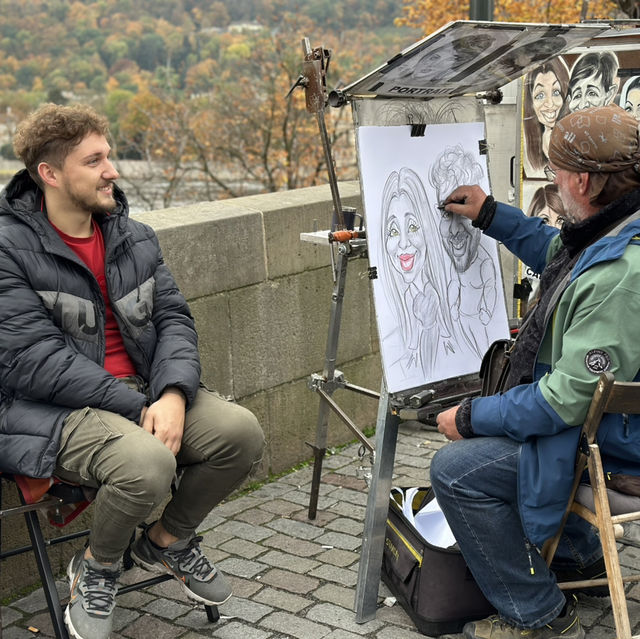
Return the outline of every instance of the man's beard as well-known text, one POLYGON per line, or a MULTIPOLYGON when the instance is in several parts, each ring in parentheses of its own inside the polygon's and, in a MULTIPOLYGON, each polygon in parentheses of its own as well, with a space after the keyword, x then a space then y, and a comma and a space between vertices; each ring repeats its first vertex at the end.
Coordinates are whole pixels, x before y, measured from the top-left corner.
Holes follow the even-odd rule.
POLYGON ((571 195, 570 193, 562 193, 561 196, 562 201, 565 211, 564 217, 566 223, 573 225, 577 224, 585 219, 584 212, 571 195))
POLYGON ((82 196, 70 191, 69 196, 70 201, 79 209, 83 209, 92 214, 107 214, 113 211, 116 205, 116 202, 113 196, 113 191, 110 198, 110 203, 102 203, 98 200, 98 196, 92 201, 82 196))

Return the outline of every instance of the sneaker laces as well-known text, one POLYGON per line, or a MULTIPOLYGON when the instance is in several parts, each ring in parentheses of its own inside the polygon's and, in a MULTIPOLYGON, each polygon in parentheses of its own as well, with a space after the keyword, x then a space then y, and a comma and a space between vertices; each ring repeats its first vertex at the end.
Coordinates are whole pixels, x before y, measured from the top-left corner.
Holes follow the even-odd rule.
POLYGON ((203 553, 198 543, 202 541, 202 536, 196 536, 191 539, 186 547, 182 549, 167 549, 163 552, 177 563, 180 570, 195 577, 198 581, 210 581, 215 575, 217 571, 203 553))
POLYGON ((83 606, 88 613, 99 615, 109 615, 115 605, 115 598, 117 591, 117 579, 119 574, 119 570, 101 570, 94 567, 86 559, 84 562, 84 574, 79 589, 83 596, 83 606))
POLYGON ((530 629, 526 629, 520 628, 508 622, 502 618, 498 615, 492 615, 486 619, 491 622, 492 626, 501 632, 506 633, 510 631, 511 633, 518 632, 520 636, 525 636, 529 634, 533 634, 535 631, 530 629))

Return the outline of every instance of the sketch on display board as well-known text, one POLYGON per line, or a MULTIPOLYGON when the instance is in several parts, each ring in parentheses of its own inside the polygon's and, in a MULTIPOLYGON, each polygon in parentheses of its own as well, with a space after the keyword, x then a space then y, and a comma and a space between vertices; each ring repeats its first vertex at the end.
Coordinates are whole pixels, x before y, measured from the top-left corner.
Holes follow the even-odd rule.
POLYGON ((548 161, 548 151, 551 134, 556 122, 559 118, 567 95, 569 80, 569 69, 562 58, 556 57, 546 62, 527 75, 525 82, 523 105, 523 122, 525 145, 525 171, 529 176, 536 175, 543 176, 543 171, 548 161))
MULTIPOLYGON (((525 151, 524 156, 524 173, 527 178, 544 178, 544 169, 548 162, 548 151, 551 134, 556 122, 567 114, 591 107, 608 105, 613 102, 619 87, 619 61, 614 51, 591 51, 583 54, 576 59, 570 69, 563 57, 552 58, 530 72, 524 79, 523 122, 525 151)), ((640 90, 636 96, 640 98, 640 90)))
POLYGON ((546 60, 583 43, 607 29, 604 25, 555 25, 458 21, 449 24, 404 50, 379 67, 343 89, 346 94, 398 98, 418 98, 444 96, 448 97, 493 90, 517 78, 546 60))
POLYGON ((640 121, 640 76, 636 75, 628 79, 625 83, 622 89, 619 102, 620 106, 633 115, 636 119, 640 121))
MULTIPOLYGON (((639 57, 636 51, 617 52, 613 50, 599 49, 552 58, 536 68, 524 77, 523 123, 524 157, 523 167, 524 177, 521 194, 522 208, 528 216, 540 217, 546 223, 560 229, 565 219, 564 207, 556 185, 545 179, 545 168, 549 164, 548 156, 549 138, 557 120, 571 113, 577 113, 583 109, 615 103, 628 111, 640 121, 640 77, 637 73, 639 57)), ((521 263, 521 276, 527 278, 533 287, 528 301, 536 298, 540 276, 521 263)))
POLYGON ((565 218, 565 208, 560 195, 559 190, 557 185, 549 182, 540 186, 533 182, 530 186, 537 187, 530 198, 527 198, 529 202, 527 209, 527 216, 532 217, 540 217, 544 223, 559 229, 561 228, 565 218))
POLYGON ((617 56, 613 51, 586 52, 578 58, 572 67, 569 82, 567 100, 568 112, 572 113, 576 111, 592 107, 605 106, 613 102, 618 91, 619 81, 618 77, 619 63, 617 56))
POLYGON ((378 276, 373 282, 373 287, 384 373, 389 392, 397 392, 478 371, 482 356, 491 342, 508 336, 508 323, 496 243, 456 216, 444 216, 438 205, 460 183, 478 183, 489 192, 486 157, 480 155, 478 142, 484 138, 484 124, 466 123, 427 125, 424 137, 411 137, 411 126, 362 126, 357 129, 360 169, 367 227, 370 264, 376 267, 378 276))

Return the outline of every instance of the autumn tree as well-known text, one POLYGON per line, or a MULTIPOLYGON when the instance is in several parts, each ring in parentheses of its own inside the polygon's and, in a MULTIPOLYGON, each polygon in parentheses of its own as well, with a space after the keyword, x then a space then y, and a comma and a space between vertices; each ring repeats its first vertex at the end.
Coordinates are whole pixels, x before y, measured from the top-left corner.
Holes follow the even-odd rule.
MULTIPOLYGON (((277 36, 265 30, 259 37, 229 36, 225 38, 220 63, 210 60, 193 67, 186 78, 191 94, 177 93, 152 87, 125 101, 128 95, 116 90, 109 96, 109 111, 117 117, 118 151, 138 157, 143 161, 136 166, 136 174, 128 173, 125 163, 120 169, 124 181, 140 191, 139 196, 149 208, 157 205, 168 206, 175 200, 209 200, 255 193, 298 188, 326 182, 327 176, 324 154, 315 118, 306 111, 304 91, 296 91, 288 99, 286 95, 300 73, 302 62, 301 36, 312 29, 306 24, 298 30, 287 24, 277 36), (149 184, 164 185, 151 190, 149 184)), ((348 109, 327 113, 327 126, 331 142, 340 158, 347 158, 342 167, 341 179, 355 178, 355 160, 348 109)))
MULTIPOLYGON (((548 0, 543 2, 539 0, 494 0, 494 21, 545 23, 578 23, 582 19, 609 19, 622 10, 622 6, 635 3, 607 0, 573 0, 569 2, 548 0)), ((464 0, 460 3, 456 0, 403 0, 403 15, 396 20, 396 24, 422 29, 425 34, 429 34, 450 21, 469 19, 469 2, 464 0)))

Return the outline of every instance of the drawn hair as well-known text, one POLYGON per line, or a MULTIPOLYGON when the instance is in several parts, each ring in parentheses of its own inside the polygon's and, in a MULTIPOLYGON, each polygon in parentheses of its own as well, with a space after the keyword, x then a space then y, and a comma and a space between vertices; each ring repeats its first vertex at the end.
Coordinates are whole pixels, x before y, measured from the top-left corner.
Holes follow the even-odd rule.
POLYGON ((527 156, 532 168, 536 170, 543 168, 547 161, 542 148, 542 138, 544 131, 544 127, 539 121, 535 113, 533 103, 533 93, 535 81, 538 75, 545 74, 550 72, 554 74, 560 85, 562 104, 564 104, 567 94, 569 79, 569 69, 562 58, 557 57, 549 60, 527 74, 526 86, 524 98, 524 128, 527 156))
POLYGON ((624 85, 621 92, 619 102, 619 106, 624 109, 629 93, 634 90, 640 89, 640 76, 632 76, 624 85))
POLYGON ((537 217, 544 208, 547 207, 556 213, 557 216, 565 218, 565 209, 556 184, 546 184, 536 190, 530 202, 527 212, 527 216, 532 217, 537 217))
POLYGON ((601 52, 587 52, 580 56, 573 65, 569 82, 567 97, 570 98, 577 83, 593 75, 597 78, 601 79, 605 91, 608 91, 615 82, 614 82, 618 72, 619 64, 617 56, 612 51, 603 51, 601 52))
POLYGON ((477 184, 484 176, 484 172, 481 166, 475 159, 473 155, 466 150, 459 144, 452 147, 447 147, 438 157, 433 164, 429 173, 429 180, 436 192, 439 203, 450 194, 457 187, 464 184, 477 184))
MULTIPOLYGON (((387 227, 392 200, 403 195, 408 198, 414 211, 422 221, 421 230, 426 247, 424 271, 425 279, 433 286, 440 301, 437 315, 442 325, 442 331, 451 334, 451 328, 448 313, 443 313, 443 305, 446 300, 447 283, 444 266, 448 259, 444 252, 440 239, 436 220, 430 207, 424 186, 419 176, 411 169, 404 167, 398 171, 394 171, 387 177, 382 196, 382 204, 381 245, 385 254, 382 260, 383 281, 386 295, 399 321, 401 332, 405 342, 414 323, 411 317, 412 309, 407 308, 403 292, 406 287, 401 275, 394 269, 386 255, 387 227)), ((432 353, 435 357, 437 344, 432 346, 432 353)))

